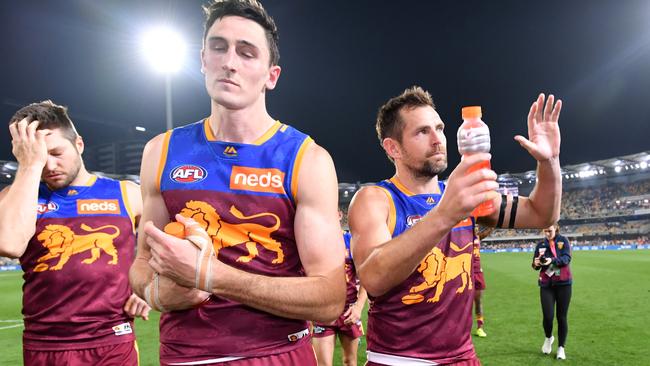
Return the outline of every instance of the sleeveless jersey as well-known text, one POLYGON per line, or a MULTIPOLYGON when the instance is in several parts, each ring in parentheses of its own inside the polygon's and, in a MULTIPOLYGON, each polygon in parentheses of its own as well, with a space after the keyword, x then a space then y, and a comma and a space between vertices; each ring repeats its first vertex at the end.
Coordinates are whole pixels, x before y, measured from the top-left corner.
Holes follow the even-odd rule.
POLYGON ((23 344, 25 349, 37 351, 54 351, 90 348, 121 343, 135 340, 131 320, 122 309, 131 292, 127 273, 134 259, 135 243, 134 226, 126 192, 125 182, 93 176, 94 181, 88 186, 70 186, 53 192, 42 182, 39 189, 36 230, 20 260, 24 272, 23 303, 24 325, 23 344))
MULTIPOLYGON (((371 297, 368 320, 368 359, 376 363, 389 364, 399 364, 408 358, 413 364, 451 363, 475 356, 470 334, 472 322, 471 309, 474 295, 471 269, 474 220, 469 218, 459 223, 436 245, 408 278, 385 294, 378 297, 371 297)), ((439 194, 413 194, 394 178, 377 184, 388 196, 391 203, 389 215, 389 228, 394 238, 409 229, 439 203, 445 188, 443 182, 439 183, 439 194)))
POLYGON ((473 247, 473 254, 472 271, 476 274, 482 272, 481 264, 480 251, 481 242, 479 237, 475 236, 473 247))
MULTIPOLYGON (((303 154, 312 139, 289 126, 278 122, 253 144, 235 143, 216 141, 206 119, 167 132, 159 169, 160 189, 171 221, 176 213, 192 218, 202 225, 211 237, 218 259, 224 263, 241 270, 266 276, 305 276, 296 245, 293 227, 296 207, 297 175, 303 154)), ((161 361, 170 363, 191 362, 227 357, 257 357, 290 351, 309 341, 307 321, 282 318, 218 296, 211 296, 207 302, 197 308, 163 314, 160 323, 161 361)))
POLYGON ((359 282, 356 273, 356 269, 353 260, 351 252, 350 242, 351 238, 351 234, 346 231, 343 235, 344 240, 346 248, 345 270, 346 282, 347 286, 346 305, 353 304, 357 301, 359 288, 359 282))
POLYGON ((346 283, 346 304, 343 312, 334 324, 330 323, 325 323, 313 322, 314 328, 314 334, 318 333, 316 329, 319 326, 323 331, 328 327, 337 327, 340 322, 340 327, 343 327, 345 318, 343 315, 352 304, 356 303, 358 298, 359 286, 360 286, 352 256, 351 247, 350 248, 351 234, 347 231, 343 231, 343 237, 346 248, 346 255, 344 268, 346 283))

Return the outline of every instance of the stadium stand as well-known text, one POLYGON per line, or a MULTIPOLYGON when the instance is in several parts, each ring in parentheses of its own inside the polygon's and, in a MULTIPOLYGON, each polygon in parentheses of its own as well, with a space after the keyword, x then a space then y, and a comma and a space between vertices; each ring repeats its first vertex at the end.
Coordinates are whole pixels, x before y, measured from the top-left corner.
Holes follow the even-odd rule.
MULTIPOLYGON (((650 170, 648 166, 650 159, 650 152, 642 152, 636 154, 592 162, 562 167, 563 181, 563 195, 560 224, 562 233, 572 240, 575 249, 610 246, 650 245, 650 170)), ((541 230, 495 230, 489 237, 483 240, 483 249, 500 251, 508 249, 523 250, 532 250, 536 242, 542 239, 541 230)), ((499 175, 499 182, 505 192, 512 193, 520 192, 523 196, 529 194, 535 180, 535 171, 529 171, 524 173, 504 174, 499 175)), ((343 228, 348 230, 347 208, 355 192, 367 183, 339 183, 339 206, 344 213, 343 228)), ((129 180, 139 183, 139 178, 134 172, 135 167, 139 165, 137 154, 132 154, 121 160, 128 161, 128 169, 123 171, 130 174, 114 174, 114 165, 105 165, 110 173, 96 171, 92 173, 117 179, 129 180)), ((17 163, 10 161, 0 161, 0 189, 11 183, 17 169, 17 163)), ((17 264, 17 261, 0 257, 0 267, 17 264)))
MULTIPOLYGON (((614 246, 649 244, 650 224, 650 170, 648 166, 650 159, 650 152, 642 152, 636 154, 592 162, 562 167, 564 189, 562 203, 560 224, 562 233, 571 239, 575 247, 614 246)), ((511 248, 523 250, 532 250, 536 242, 543 238, 540 230, 502 230, 496 230, 487 238, 483 240, 483 248, 487 250, 501 250, 511 248)), ((498 179, 503 191, 507 193, 519 192, 523 195, 529 195, 536 179, 534 170, 522 173, 501 174, 498 179)), ((345 211, 353 194, 364 184, 343 184, 339 186, 340 207, 345 211)))

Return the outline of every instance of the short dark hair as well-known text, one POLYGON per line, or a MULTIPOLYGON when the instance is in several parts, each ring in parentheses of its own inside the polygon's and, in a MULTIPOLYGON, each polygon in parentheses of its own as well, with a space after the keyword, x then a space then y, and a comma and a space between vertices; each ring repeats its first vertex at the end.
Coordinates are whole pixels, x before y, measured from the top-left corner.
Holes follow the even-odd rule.
POLYGON ((558 222, 556 222, 554 223, 548 227, 543 228, 542 231, 544 231, 548 229, 550 227, 554 227, 555 229, 555 234, 556 236, 560 234, 560 226, 558 222))
POLYGON ((280 57, 279 50, 279 39, 278 30, 272 17, 269 16, 261 4, 256 0, 216 0, 203 7, 206 15, 206 20, 204 26, 204 32, 203 41, 205 41, 208 32, 211 27, 217 20, 227 16, 239 16, 253 21, 257 23, 264 29, 269 47, 270 53, 270 65, 278 65, 280 57))
POLYGON ((400 142, 402 138, 402 132, 403 122, 400 116, 401 109, 411 109, 424 106, 430 106, 435 109, 434 103, 430 94, 419 86, 413 86, 403 91, 401 95, 391 98, 383 105, 379 109, 376 122, 376 131, 381 144, 385 138, 393 138, 400 142))
POLYGON ((26 118, 30 121, 40 121, 37 130, 48 129, 60 129, 63 136, 67 139, 74 145, 79 134, 77 132, 67 112, 67 107, 56 104, 50 100, 47 100, 30 104, 22 108, 15 113, 10 120, 8 124, 16 123, 26 118))

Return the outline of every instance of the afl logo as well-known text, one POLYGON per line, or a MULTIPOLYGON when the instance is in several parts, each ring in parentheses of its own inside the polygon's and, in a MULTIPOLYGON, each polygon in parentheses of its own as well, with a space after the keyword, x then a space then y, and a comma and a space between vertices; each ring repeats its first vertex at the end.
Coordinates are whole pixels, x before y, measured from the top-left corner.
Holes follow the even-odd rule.
POLYGON ((411 215, 407 217, 407 223, 406 223, 408 227, 411 227, 423 218, 419 215, 411 215))
POLYGON ((44 214, 48 212, 53 212, 58 210, 59 208, 58 204, 54 202, 50 202, 46 203, 39 203, 37 207, 37 210, 38 214, 44 214))
POLYGON ((207 177, 207 171, 203 167, 195 165, 182 165, 175 168, 171 171, 170 178, 176 182, 181 183, 195 183, 201 181, 207 177))

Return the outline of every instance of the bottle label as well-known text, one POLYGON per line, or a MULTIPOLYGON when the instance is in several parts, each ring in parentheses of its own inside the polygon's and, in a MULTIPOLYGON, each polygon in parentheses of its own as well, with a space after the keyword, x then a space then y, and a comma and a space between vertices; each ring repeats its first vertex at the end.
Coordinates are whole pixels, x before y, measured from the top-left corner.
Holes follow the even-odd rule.
POLYGON ((488 126, 482 126, 466 129, 461 127, 458 131, 457 136, 458 148, 461 155, 477 153, 490 151, 490 138, 488 126))

